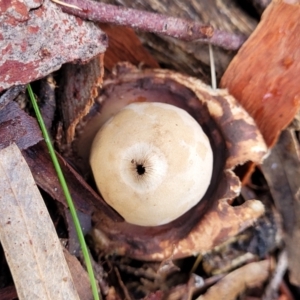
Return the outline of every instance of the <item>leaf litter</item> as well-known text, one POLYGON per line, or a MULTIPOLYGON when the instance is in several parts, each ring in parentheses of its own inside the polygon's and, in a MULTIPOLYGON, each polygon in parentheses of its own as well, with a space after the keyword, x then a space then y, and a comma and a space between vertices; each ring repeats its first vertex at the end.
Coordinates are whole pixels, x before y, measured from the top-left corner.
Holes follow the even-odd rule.
MULTIPOLYGON (((193 275, 189 274, 195 258, 191 257, 180 260, 174 260, 171 255, 165 263, 147 262, 114 255, 99 254, 95 257, 100 265, 99 272, 99 281, 109 286, 105 290, 106 299, 190 299, 204 293, 210 285, 216 291, 216 295, 230 293, 235 296, 240 295, 240 299, 247 299, 247 295, 252 295, 252 300, 257 294, 264 295, 264 283, 271 277, 274 260, 261 260, 269 257, 277 258, 275 250, 287 248, 289 269, 291 274, 290 280, 295 284, 299 285, 297 263, 298 219, 297 198, 299 194, 299 181, 297 181, 299 169, 299 128, 282 133, 288 137, 281 138, 269 157, 271 164, 268 168, 268 160, 261 168, 257 167, 255 172, 242 189, 242 195, 233 201, 233 205, 237 206, 245 200, 252 199, 259 199, 265 204, 267 218, 263 217, 258 219, 257 223, 246 231, 229 240, 227 245, 211 249, 213 254, 203 253, 203 259, 193 275), (256 271, 250 271, 252 264, 264 267, 258 276, 256 271), (281 212, 283 227, 281 233, 281 226, 277 211, 281 212), (273 158, 278 165, 276 169, 284 172, 274 172, 274 163, 273 158), (243 276, 246 266, 249 266, 247 278, 243 276), (255 282, 256 288, 251 288, 251 282, 255 282), (282 231, 286 246, 282 244, 282 231), (253 196, 247 198, 247 193, 253 196), (228 288, 225 293, 224 286, 228 288), (224 277, 225 273, 230 274, 224 277), (161 270, 165 270, 162 275, 161 270)), ((23 154, 26 159, 39 186, 55 199, 60 199, 61 203, 65 203, 59 193, 59 189, 51 170, 51 166, 45 159, 47 152, 41 141, 38 145, 39 137, 30 144, 23 147, 23 154), (38 163, 34 159, 39 159, 38 163)), ((69 175, 69 181, 73 188, 73 192, 79 196, 75 206, 87 214, 91 214, 95 206, 102 210, 104 206, 97 201, 98 195, 93 190, 67 161, 61 159, 65 170, 69 175)), ((272 297, 278 297, 278 285, 288 281, 279 277, 273 289, 272 297)), ((24 136, 27 130, 13 131, 24 136)), ((0 132, 6 128, 0 119, 0 132)), ((213 290, 209 290, 202 297, 208 297, 213 290)), ((112 213, 112 218, 120 221, 120 218, 112 213)), ((9 138, 7 138, 5 146, 9 146, 9 138)), ((19 126, 20 122, 15 122, 14 126, 19 126)), ((19 134, 14 140, 20 139, 19 134)), ((9 131, 5 134, 9 136, 9 131)))

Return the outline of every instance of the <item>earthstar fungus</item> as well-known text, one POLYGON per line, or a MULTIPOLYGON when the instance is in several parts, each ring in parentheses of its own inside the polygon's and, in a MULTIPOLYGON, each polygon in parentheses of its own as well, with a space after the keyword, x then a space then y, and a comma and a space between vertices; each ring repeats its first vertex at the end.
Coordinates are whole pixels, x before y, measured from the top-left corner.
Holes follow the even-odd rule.
POLYGON ((143 226, 156 226, 168 223, 178 218, 198 203, 205 193, 211 180, 213 157, 209 141, 198 123, 185 111, 173 105, 162 103, 130 103, 110 119, 100 128, 93 141, 90 157, 90 163, 95 181, 105 201, 115 209, 130 223, 143 226))
MULTIPOLYGON (((105 210, 96 210, 93 217, 94 225, 92 236, 95 242, 95 246, 99 251, 109 254, 126 255, 134 258, 146 260, 163 260, 171 257, 175 259, 191 255, 208 250, 252 224, 264 212, 264 208, 260 201, 254 200, 248 200, 242 205, 233 207, 229 204, 240 192, 240 179, 231 171, 238 165, 250 161, 260 164, 267 152, 267 148, 262 137, 253 120, 248 114, 226 90, 214 90, 197 79, 167 70, 140 70, 127 64, 120 64, 116 69, 113 76, 105 80, 97 98, 89 113, 78 122, 75 137, 71 145, 73 154, 69 157, 85 176, 91 173, 88 162, 91 147, 94 137, 103 124, 127 105, 137 102, 145 103, 152 102, 160 102, 173 105, 186 111, 199 123, 209 140, 213 155, 213 169, 210 183, 207 190, 200 201, 181 216, 168 223, 157 226, 140 226, 131 224, 122 219, 114 220, 109 216, 112 208, 107 205, 105 210)), ((177 186, 178 196, 181 187, 177 186)))

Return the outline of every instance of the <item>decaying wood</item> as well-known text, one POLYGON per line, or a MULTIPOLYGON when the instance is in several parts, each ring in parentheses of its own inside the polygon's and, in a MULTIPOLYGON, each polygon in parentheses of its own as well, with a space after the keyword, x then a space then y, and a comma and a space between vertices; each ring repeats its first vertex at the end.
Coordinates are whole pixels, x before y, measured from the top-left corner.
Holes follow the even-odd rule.
POLYGON ((0 222, 0 238, 14 281, 17 291, 19 299, 79 299, 68 267, 64 257, 61 245, 43 199, 40 194, 29 169, 20 151, 16 145, 12 145, 0 151, 0 193, 1 197, 0 206, 1 217, 0 222))
POLYGON ((299 252, 298 250, 300 246, 300 208, 299 204, 300 198, 300 188, 299 184, 300 172, 300 162, 299 147, 295 138, 295 134, 291 131, 287 130, 282 133, 278 143, 272 151, 270 156, 266 159, 262 166, 263 172, 268 184, 277 209, 281 215, 283 223, 284 239, 286 244, 288 259, 288 264, 290 272, 290 281, 297 285, 300 285, 300 275, 299 252))
POLYGON ((59 93, 59 109, 61 116, 61 120, 63 124, 62 132, 61 130, 62 137, 58 138, 60 149, 65 153, 72 150, 68 147, 74 138, 75 133, 75 129, 81 119, 87 114, 94 103, 94 99, 98 96, 98 88, 102 85, 103 70, 103 55, 101 54, 96 57, 84 65, 72 64, 67 64, 62 67, 59 93))
POLYGON ((0 47, 1 51, 0 62, 0 91, 15 85, 25 84, 45 76, 60 68, 63 63, 74 61, 87 61, 100 53, 104 52, 107 46, 107 36, 95 25, 62 12, 60 8, 49 0, 25 1, 18 0, 14 1, 0 1, 0 47))
POLYGON ((255 120, 269 147, 274 145, 280 133, 293 119, 300 107, 300 94, 298 80, 300 69, 300 40, 294 37, 300 32, 300 23, 298 22, 300 13, 300 7, 298 1, 289 1, 280 0, 273 1, 263 14, 262 19, 255 31, 242 47, 231 63, 224 75, 221 81, 221 86, 228 89, 231 94, 237 99, 255 120))

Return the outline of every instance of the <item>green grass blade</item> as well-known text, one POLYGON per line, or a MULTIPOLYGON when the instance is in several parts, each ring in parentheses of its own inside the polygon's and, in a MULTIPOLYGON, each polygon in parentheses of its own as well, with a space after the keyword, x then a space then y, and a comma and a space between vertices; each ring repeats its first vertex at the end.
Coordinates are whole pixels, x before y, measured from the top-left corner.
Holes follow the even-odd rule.
POLYGON ((77 216, 76 210, 74 205, 67 185, 52 144, 41 114, 30 84, 28 84, 27 88, 31 101, 33 107, 35 112, 42 132, 50 154, 53 163, 56 171, 66 199, 75 227, 78 237, 89 276, 90 281, 92 289, 94 300, 98 300, 102 297, 98 295, 97 286, 91 262, 88 250, 81 227, 79 220, 77 216))

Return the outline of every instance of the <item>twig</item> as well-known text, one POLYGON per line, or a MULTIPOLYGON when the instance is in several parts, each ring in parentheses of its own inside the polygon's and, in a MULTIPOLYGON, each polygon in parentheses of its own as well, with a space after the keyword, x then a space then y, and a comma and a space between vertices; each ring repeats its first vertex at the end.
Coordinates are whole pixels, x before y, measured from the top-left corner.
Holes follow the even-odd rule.
POLYGON ((217 86, 216 74, 215 67, 213 51, 212 46, 213 45, 209 44, 209 55, 210 61, 211 77, 211 85, 213 90, 216 90, 217 86))
POLYGON ((133 9, 121 7, 89 0, 66 0, 62 1, 52 0, 62 6, 63 11, 91 21, 98 22, 107 23, 124 26, 128 26, 136 29, 166 35, 187 41, 197 41, 211 44, 230 50, 238 50, 246 38, 245 36, 233 34, 215 29, 210 25, 204 25, 200 23, 189 20, 171 17, 164 15, 133 9))
POLYGON ((286 251, 282 251, 279 256, 277 265, 272 278, 270 282, 266 288, 265 293, 262 299, 264 300, 268 300, 275 299, 278 292, 279 286, 287 269, 288 265, 288 262, 287 255, 286 251))

